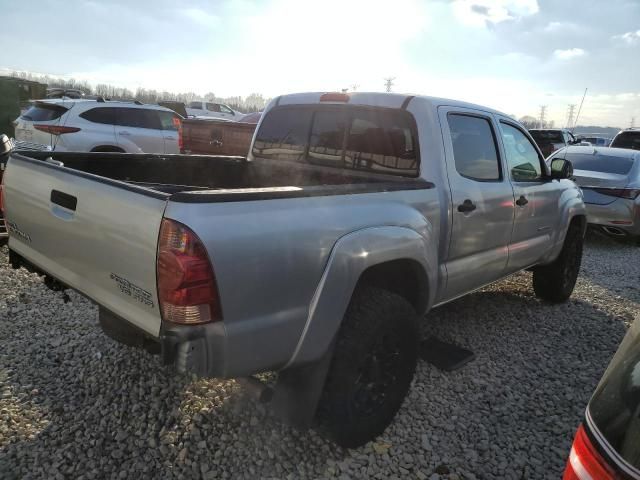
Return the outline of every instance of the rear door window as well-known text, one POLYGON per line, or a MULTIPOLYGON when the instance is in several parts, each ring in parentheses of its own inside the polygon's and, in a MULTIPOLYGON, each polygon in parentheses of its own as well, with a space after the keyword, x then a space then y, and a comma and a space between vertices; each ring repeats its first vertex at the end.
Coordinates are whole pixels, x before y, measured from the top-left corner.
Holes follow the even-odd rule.
POLYGON ((271 110, 264 119, 257 134, 252 153, 257 157, 312 163, 407 176, 417 176, 419 173, 417 140, 411 115, 403 111, 392 109, 357 107, 316 106, 312 107, 282 107, 271 110))
POLYGON ((112 107, 98 107, 86 111, 80 114, 79 116, 84 119, 95 123, 106 124, 112 125, 115 124, 116 114, 117 109, 112 107))
POLYGON ((629 132, 624 132, 617 135, 611 145, 611 147, 640 150, 640 131, 635 132, 631 131, 629 132))
POLYGON ((117 125, 137 128, 156 129, 161 129, 160 120, 155 110, 134 108, 118 108, 117 125))
POLYGON ((189 108, 193 109, 197 109, 202 110, 202 102, 196 101, 194 101, 189 103, 189 108))
POLYGON ((565 158, 570 161, 575 169, 580 170, 592 171, 623 175, 627 175, 630 171, 634 163, 634 159, 632 158, 587 154, 567 153, 565 158))
POLYGON ((37 104, 28 109, 21 117, 23 120, 32 121, 51 121, 60 118, 68 109, 59 105, 42 103, 41 104, 37 104))
POLYGON ((511 125, 504 122, 500 122, 503 142, 506 157, 512 179, 516 182, 525 182, 540 181, 543 175, 542 162, 537 150, 527 136, 519 129, 511 125))
POLYGON ((206 105, 206 109, 209 111, 216 112, 220 112, 220 106, 219 104, 211 103, 207 103, 206 105))
POLYGON ((453 149, 455 166, 458 173, 464 177, 479 181, 497 181, 501 179, 501 172, 493 129, 488 119, 474 116, 459 114, 448 114, 448 121, 453 149))
POLYGON ((403 111, 384 109, 354 109, 350 122, 345 155, 345 163, 353 168, 371 170, 382 172, 412 176, 418 176, 417 143, 409 114, 403 111))
POLYGON ((232 115, 235 113, 228 107, 224 105, 219 105, 219 108, 222 113, 226 113, 232 115))

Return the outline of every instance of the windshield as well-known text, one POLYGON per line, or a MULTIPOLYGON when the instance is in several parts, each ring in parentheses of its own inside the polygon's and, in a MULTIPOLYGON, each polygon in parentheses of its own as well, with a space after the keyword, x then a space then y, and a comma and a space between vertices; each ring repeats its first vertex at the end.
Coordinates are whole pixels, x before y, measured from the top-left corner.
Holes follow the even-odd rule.
POLYGON ((575 170, 579 170, 592 171, 623 175, 627 175, 633 166, 634 162, 633 158, 611 156, 609 155, 580 154, 570 153, 564 157, 571 162, 575 170))

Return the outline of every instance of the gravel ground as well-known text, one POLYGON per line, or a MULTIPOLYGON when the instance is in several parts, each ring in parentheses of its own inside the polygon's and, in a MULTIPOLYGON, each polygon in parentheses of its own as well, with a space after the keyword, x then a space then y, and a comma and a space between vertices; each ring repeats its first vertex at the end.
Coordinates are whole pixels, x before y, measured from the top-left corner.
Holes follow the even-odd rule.
POLYGON ((393 423, 382 437, 357 450, 344 450, 329 444, 312 431, 300 433, 276 422, 263 407, 248 399, 234 381, 203 380, 175 374, 148 353, 119 345, 102 334, 97 324, 97 308, 72 291, 66 304, 61 293, 49 292, 37 276, 8 268, 5 248, 0 256, 0 478, 235 478, 318 478, 519 479, 560 478, 573 435, 589 397, 631 321, 640 316, 639 248, 590 234, 581 276, 572 300, 563 306, 544 305, 532 295, 529 273, 523 273, 429 313, 423 333, 433 333, 473 350, 478 358, 458 372, 444 373, 421 361, 410 395, 393 423))

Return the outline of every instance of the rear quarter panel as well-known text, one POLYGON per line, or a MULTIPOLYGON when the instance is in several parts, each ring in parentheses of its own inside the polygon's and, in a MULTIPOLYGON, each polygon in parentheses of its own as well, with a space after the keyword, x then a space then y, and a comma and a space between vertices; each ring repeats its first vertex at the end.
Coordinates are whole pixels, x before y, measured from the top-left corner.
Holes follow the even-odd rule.
MULTIPOLYGON (((374 227, 397 226, 410 230, 426 241, 439 236, 437 189, 256 201, 199 204, 169 202, 165 216, 189 225, 206 245, 218 281, 228 344, 226 349, 229 353, 226 376, 234 376, 282 367, 291 359, 310 315, 312 301, 336 243, 350 233, 374 227)), ((354 285, 349 281, 334 302, 345 306, 350 298, 354 285)), ((363 235, 359 240, 361 248, 358 254, 366 256, 371 248, 370 237, 363 235)), ((396 255, 411 254, 400 245, 396 255)), ((343 310, 339 309, 337 314, 341 321, 343 310)), ((327 323, 327 330, 335 327, 327 323)), ((352 242, 349 251, 355 251, 352 242)), ((428 248, 435 249, 430 242, 428 248)))

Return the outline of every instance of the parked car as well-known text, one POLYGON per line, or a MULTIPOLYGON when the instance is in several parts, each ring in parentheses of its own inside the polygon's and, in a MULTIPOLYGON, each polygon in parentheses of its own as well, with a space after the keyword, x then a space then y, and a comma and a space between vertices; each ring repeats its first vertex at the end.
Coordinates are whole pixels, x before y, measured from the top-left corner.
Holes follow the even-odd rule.
POLYGON ((587 142, 591 145, 599 147, 608 147, 611 143, 612 139, 595 135, 585 134, 581 134, 576 137, 577 143, 583 142, 587 142))
POLYGON ((81 100, 54 99, 38 101, 16 120, 16 148, 22 150, 142 153, 179 153, 178 137, 182 117, 169 109, 155 105, 144 105, 139 103, 97 100, 81 100))
POLYGON ((201 118, 188 118, 183 121, 181 132, 181 153, 192 154, 223 155, 234 155, 247 156, 257 124, 239 121, 227 121, 205 120, 201 118))
POLYGON ((560 158, 569 160, 574 168, 574 179, 583 191, 589 223, 599 227, 607 234, 620 237, 629 236, 636 237, 640 243, 640 151, 629 150, 618 148, 602 148, 571 146, 557 152, 550 157, 548 161, 560 158))
POLYGON ((547 157, 555 151, 572 144, 577 143, 577 140, 572 133, 565 129, 530 129, 529 132, 536 142, 542 151, 545 157, 547 157))
POLYGON ((55 98, 59 98, 80 99, 85 97, 85 92, 81 90, 77 89, 69 88, 47 88, 46 93, 46 98, 52 99, 55 98))
POLYGON ((420 338, 419 321, 427 311, 525 268, 533 271, 533 291, 548 302, 564 302, 572 293, 580 266, 587 214, 579 188, 570 180, 571 163, 558 159, 548 169, 536 144, 523 127, 508 116, 484 107, 450 100, 383 93, 310 93, 279 96, 266 109, 247 158, 194 156, 109 155, 109 163, 98 161, 105 155, 51 152, 13 153, 4 176, 11 264, 44 272, 100 304, 99 320, 106 333, 122 342, 139 345, 159 343, 164 361, 182 370, 213 377, 242 377, 261 394, 270 389, 251 374, 278 371, 271 406, 282 419, 299 426, 319 425, 319 430, 341 445, 355 448, 383 432, 398 410, 409 389, 417 363, 420 338))
POLYGON ((640 150, 640 129, 627 129, 619 132, 614 138, 611 144, 611 147, 630 149, 636 150, 640 150))
POLYGON ((186 108, 187 113, 196 117, 204 117, 221 118, 229 120, 239 120, 243 115, 242 113, 235 111, 228 106, 227 105, 213 102, 201 101, 191 101, 186 108))
POLYGON ((640 320, 636 320, 630 328, 604 374, 587 407, 584 420, 576 433, 564 475, 564 480, 579 480, 583 479, 604 480, 640 479, 640 320))
POLYGON ((14 146, 13 140, 5 134, 0 134, 0 240, 5 241, 7 237, 7 232, 4 219, 3 210, 3 197, 2 190, 3 186, 1 182, 3 177, 4 171, 11 151, 13 150, 14 146))

